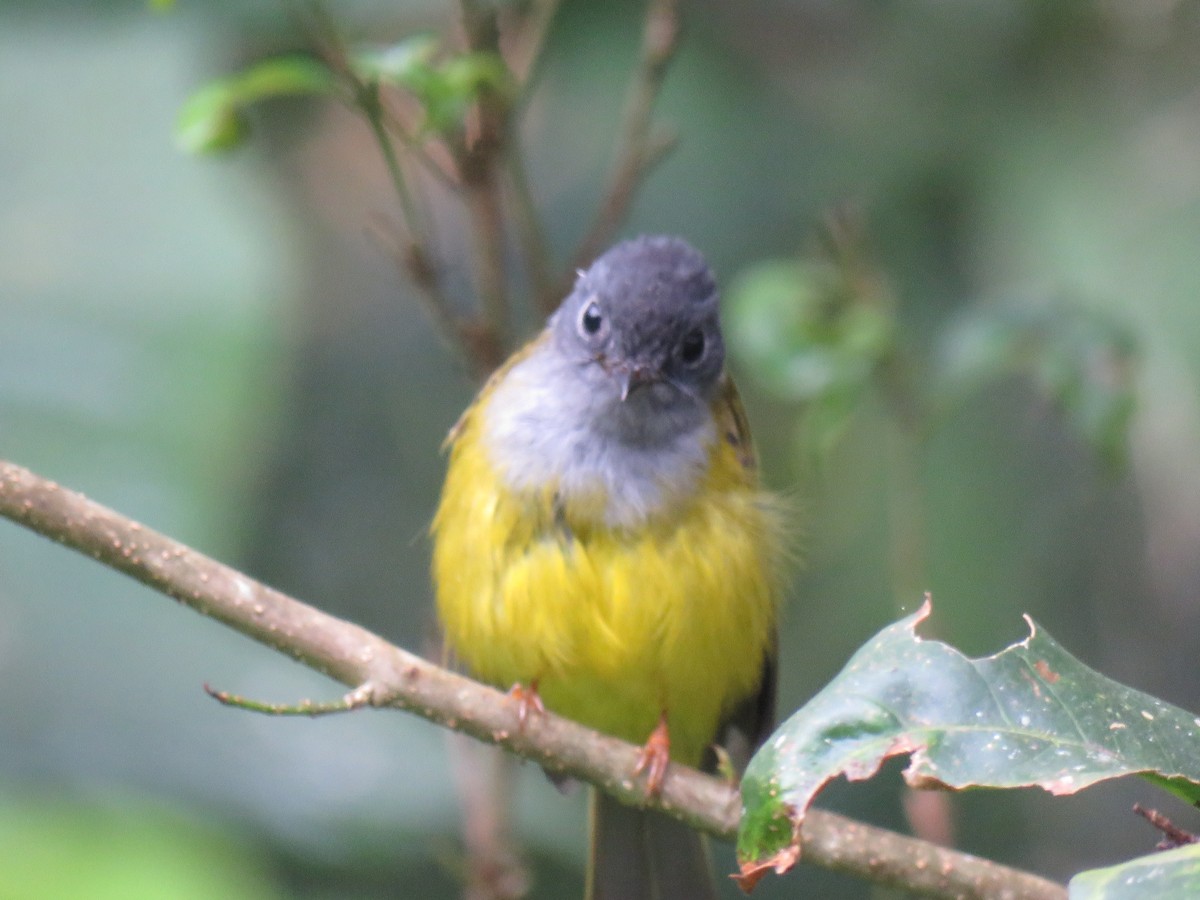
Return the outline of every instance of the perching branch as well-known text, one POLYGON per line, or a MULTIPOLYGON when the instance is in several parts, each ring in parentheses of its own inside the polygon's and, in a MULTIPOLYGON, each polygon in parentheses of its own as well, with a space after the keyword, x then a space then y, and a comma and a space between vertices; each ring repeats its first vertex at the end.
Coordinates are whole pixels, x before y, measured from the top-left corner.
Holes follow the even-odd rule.
MULTIPOLYGON (((689 768, 672 765, 660 796, 647 799, 642 785, 631 777, 639 749, 552 714, 535 715, 518 729, 515 706, 502 693, 444 669, 387 642, 367 630, 302 603, 192 549, 16 465, 0 461, 0 515, 128 575, 198 611, 351 687, 342 705, 390 707, 412 711, 433 722, 503 747, 552 771, 587 781, 626 802, 660 809, 713 836, 728 840, 735 834, 739 810, 738 793, 727 783, 689 768)), ((801 837, 806 862, 933 897, 1066 900, 1065 888, 1034 875, 815 809, 806 816, 801 837)))

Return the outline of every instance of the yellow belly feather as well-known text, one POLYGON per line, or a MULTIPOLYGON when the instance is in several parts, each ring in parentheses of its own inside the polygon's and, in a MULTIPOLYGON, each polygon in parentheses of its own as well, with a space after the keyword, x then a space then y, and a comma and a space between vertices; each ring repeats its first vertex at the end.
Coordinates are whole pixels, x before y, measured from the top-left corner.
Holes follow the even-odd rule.
POLYGON ((624 530, 603 526, 598 504, 581 499, 556 509, 554 485, 519 497, 507 488, 486 455, 477 408, 468 411, 455 432, 441 503, 434 522, 435 542, 433 568, 439 613, 450 650, 480 678, 501 687, 535 681, 548 708, 607 733, 638 743, 645 741, 664 708, 668 714, 673 759, 695 766, 714 737, 723 714, 756 690, 775 624, 780 533, 773 498, 761 491, 734 446, 715 439, 707 471, 694 498, 663 511, 637 529, 624 530))

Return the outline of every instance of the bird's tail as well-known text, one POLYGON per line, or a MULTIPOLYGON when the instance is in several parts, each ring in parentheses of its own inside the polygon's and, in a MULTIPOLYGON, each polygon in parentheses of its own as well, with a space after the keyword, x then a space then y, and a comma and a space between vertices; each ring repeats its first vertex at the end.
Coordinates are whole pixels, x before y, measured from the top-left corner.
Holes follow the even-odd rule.
POLYGON ((593 788, 591 802, 591 835, 586 900, 716 900, 717 895, 705 839, 691 828, 662 814, 626 806, 600 791, 593 788))

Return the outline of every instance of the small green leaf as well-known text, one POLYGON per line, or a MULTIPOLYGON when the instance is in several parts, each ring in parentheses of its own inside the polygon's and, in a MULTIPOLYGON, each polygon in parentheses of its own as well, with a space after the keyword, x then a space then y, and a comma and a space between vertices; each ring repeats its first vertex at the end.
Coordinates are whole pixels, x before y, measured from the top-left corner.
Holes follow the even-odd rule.
POLYGON ((439 66, 424 85, 414 91, 423 104, 426 115, 426 128, 437 133, 443 133, 461 128, 464 116, 469 106, 489 92, 508 99, 513 91, 510 74, 502 60, 493 53, 474 52, 450 57, 439 66))
POLYGON ((1069 884, 1069 900, 1160 900, 1164 898, 1200 897, 1200 844, 1190 844, 1172 850, 1159 852, 1110 867, 1083 872, 1072 878, 1069 884))
POLYGON ((442 73, 451 93, 474 99, 487 90, 508 97, 513 87, 509 70, 503 61, 497 54, 484 52, 473 52, 452 57, 445 62, 442 73))
POLYGON ((418 101, 424 113, 423 131, 444 134, 461 128, 467 109, 487 92, 507 100, 513 96, 515 89, 510 71, 499 55, 485 52, 471 52, 449 55, 438 60, 439 43, 436 37, 422 34, 411 37, 389 47, 357 53, 352 60, 354 71, 367 83, 385 83, 404 88, 418 101))
POLYGON ((863 385, 880 359, 892 349, 893 324, 886 311, 868 299, 856 296, 839 270, 831 264, 790 261, 771 261, 751 267, 735 280, 728 293, 728 329, 732 344, 745 358, 764 385, 786 400, 810 400, 828 391, 863 385))
POLYGON ((438 38, 431 34, 417 34, 386 47, 359 51, 350 59, 353 70, 364 81, 385 82, 409 88, 420 87, 433 71, 432 63, 439 46, 438 38))
POLYGON ((264 60, 237 74, 211 82, 198 90, 183 104, 176 125, 176 139, 181 148, 190 153, 211 153, 227 151, 241 144, 249 130, 244 112, 249 105, 267 98, 291 95, 324 94, 333 92, 337 87, 334 75, 323 63, 306 56, 288 56, 264 60))
POLYGON ((1200 807, 1200 784, 1188 777, 1166 777, 1153 772, 1142 772, 1141 777, 1190 805, 1200 807))
POLYGON ((928 600, 920 611, 887 628, 856 653, 840 674, 769 739, 751 761, 742 783, 744 812, 737 845, 744 883, 752 884, 767 869, 786 870, 797 858, 799 825, 814 796, 828 781, 842 774, 853 781, 868 778, 891 756, 912 755, 905 777, 911 785, 951 788, 1039 786, 1055 794, 1070 794, 1105 779, 1146 772, 1185 796, 1200 795, 1200 719, 1190 713, 1108 679, 1079 662, 1030 621, 1030 637, 992 656, 971 660, 943 642, 919 639, 914 629, 931 612, 928 600))
POLYGON ((762 385, 783 400, 803 404, 800 424, 801 444, 817 465, 827 459, 853 419, 877 366, 893 349, 894 325, 886 308, 870 296, 856 294, 845 272, 831 263, 776 260, 765 262, 746 270, 730 285, 727 324, 731 347, 745 360, 762 385))
POLYGON ((264 60, 250 67, 234 79, 237 97, 244 105, 271 97, 290 95, 325 94, 333 92, 337 85, 335 76, 323 62, 308 56, 292 55, 264 60))
POLYGON ((790 261, 770 261, 755 266, 739 275, 728 290, 728 330, 732 344, 745 358, 760 381, 784 400, 806 399, 823 391, 836 379, 835 364, 828 351, 829 339, 823 328, 825 298, 835 285, 835 273, 831 268, 790 261))
POLYGON ((175 134, 178 145, 187 152, 196 154, 221 152, 236 148, 244 139, 248 129, 228 83, 224 81, 210 83, 196 91, 185 103, 181 109, 176 123, 175 134))

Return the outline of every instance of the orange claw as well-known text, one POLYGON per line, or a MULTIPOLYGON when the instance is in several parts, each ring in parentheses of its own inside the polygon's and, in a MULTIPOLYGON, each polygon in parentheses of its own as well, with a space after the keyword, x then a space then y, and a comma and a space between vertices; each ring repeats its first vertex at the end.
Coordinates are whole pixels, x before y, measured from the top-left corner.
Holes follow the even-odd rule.
POLYGON ((670 741, 666 713, 664 712, 660 718, 659 722, 640 751, 634 771, 636 775, 647 772, 646 787, 648 796, 658 795, 661 791, 670 759, 670 741))
POLYGON ((531 712, 539 714, 544 714, 546 710, 543 702, 538 692, 538 686, 537 679, 533 679, 527 688, 519 683, 514 684, 508 692, 508 696, 517 702, 517 712, 518 726, 522 730, 531 712))

